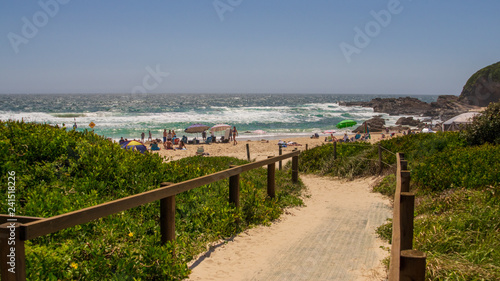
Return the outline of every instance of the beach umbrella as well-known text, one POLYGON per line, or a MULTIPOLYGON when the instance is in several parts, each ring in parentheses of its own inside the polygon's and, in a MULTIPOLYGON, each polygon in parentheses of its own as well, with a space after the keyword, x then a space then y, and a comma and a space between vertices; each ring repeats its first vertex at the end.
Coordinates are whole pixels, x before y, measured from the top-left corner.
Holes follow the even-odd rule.
POLYGON ((128 141, 124 142, 121 144, 121 148, 128 149, 134 149, 134 148, 142 153, 144 153, 147 149, 147 148, 143 143, 133 140, 132 141, 128 141))
POLYGON ((189 133, 199 133, 204 131, 211 127, 208 126, 203 124, 193 124, 184 130, 184 132, 189 133))
POLYGON ((210 128, 210 132, 212 132, 225 131, 226 129, 230 129, 231 127, 230 125, 226 124, 218 124, 214 125, 214 126, 210 128))
POLYGON ((335 126, 340 129, 342 128, 345 128, 353 126, 357 124, 357 122, 353 120, 349 120, 351 119, 347 120, 344 120, 340 122, 335 126))

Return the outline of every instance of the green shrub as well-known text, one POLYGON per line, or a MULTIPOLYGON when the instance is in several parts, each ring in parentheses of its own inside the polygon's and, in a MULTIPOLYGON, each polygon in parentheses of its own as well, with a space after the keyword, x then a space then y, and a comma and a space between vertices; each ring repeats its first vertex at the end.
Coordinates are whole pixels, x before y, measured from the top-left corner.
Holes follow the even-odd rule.
POLYGON ((373 192, 378 192, 382 194, 387 196, 394 197, 395 192, 396 188, 396 178, 394 174, 390 174, 386 176, 373 188, 373 192))
MULTIPOLYGON (((435 155, 442 152, 450 151, 467 146, 464 138, 462 138, 458 132, 439 132, 434 134, 428 134, 424 133, 408 135, 380 141, 380 145, 386 149, 395 153, 397 152, 404 153, 406 161, 407 159, 410 165, 423 161, 428 157, 435 155)), ((392 164, 396 162, 395 156, 388 154, 385 161, 392 164)))
MULTIPOLYGON (((276 199, 266 197, 267 171, 261 168, 240 174, 240 208, 236 209, 228 200, 228 180, 223 180, 176 195, 176 240, 166 245, 160 244, 159 207, 158 201, 34 239, 26 242, 27 272, 29 279, 44 280, 131 280, 135 279, 152 280, 180 280, 188 276, 187 262, 206 249, 207 244, 232 236, 255 224, 265 224, 277 218, 285 207, 301 205, 300 192, 304 185, 291 183, 290 171, 276 171, 276 199)), ((77 133, 45 125, 10 121, 0 123, 0 169, 4 176, 9 171, 16 171, 16 215, 50 217, 157 188, 161 182, 179 182, 227 169, 231 164, 240 165, 248 162, 233 158, 223 157, 193 157, 167 163, 157 154, 143 154, 122 149, 117 145, 90 132, 77 133)), ((0 213, 7 213, 7 177, 1 176, 0 213)))
POLYGON ((491 187, 483 190, 450 190, 442 193, 427 196, 417 208, 418 217, 415 221, 415 229, 414 248, 428 253, 428 277, 433 280, 500 280, 500 189, 491 187))
POLYGON ((369 144, 348 144, 338 143, 336 151, 337 155, 336 159, 334 159, 334 144, 327 144, 302 152, 299 157, 299 171, 307 173, 313 173, 321 175, 335 176, 339 177, 352 179, 356 177, 369 175, 375 173, 378 169, 378 162, 373 158, 369 159, 370 155, 374 155, 376 147, 369 144))
POLYGON ((464 133, 466 140, 472 145, 481 145, 485 143, 496 144, 500 144, 500 102, 495 103, 490 103, 486 110, 480 115, 476 115, 473 119, 472 124, 467 127, 464 133))
POLYGON ((500 146, 482 145, 484 146, 463 148, 436 154, 415 165, 413 170, 412 177, 413 182, 420 186, 422 190, 431 191, 441 191, 450 188, 464 187, 467 188, 477 188, 490 185, 498 185, 500 182, 500 160, 500 146))

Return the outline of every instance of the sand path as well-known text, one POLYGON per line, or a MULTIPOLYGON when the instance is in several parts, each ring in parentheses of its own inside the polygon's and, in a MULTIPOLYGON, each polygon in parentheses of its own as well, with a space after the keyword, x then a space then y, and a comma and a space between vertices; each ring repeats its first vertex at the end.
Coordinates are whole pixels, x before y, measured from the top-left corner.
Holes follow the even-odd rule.
POLYGON ((268 227, 260 226, 249 230, 229 240, 215 245, 206 253, 189 265, 193 272, 188 280, 329 280, 385 280, 386 276, 381 260, 389 254, 379 246, 389 246, 376 237, 375 228, 383 223, 392 215, 388 200, 378 194, 369 192, 375 178, 368 178, 351 181, 334 180, 330 178, 306 175, 300 177, 308 188, 310 197, 304 199, 306 207, 290 209, 280 220, 268 227))

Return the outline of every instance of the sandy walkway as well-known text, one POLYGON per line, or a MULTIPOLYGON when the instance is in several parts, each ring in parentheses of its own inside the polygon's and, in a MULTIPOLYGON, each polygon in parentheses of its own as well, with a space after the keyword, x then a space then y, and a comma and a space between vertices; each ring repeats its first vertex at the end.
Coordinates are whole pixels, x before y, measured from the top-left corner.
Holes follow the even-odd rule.
POLYGON ((371 193, 369 188, 375 179, 362 179, 349 182, 314 176, 302 175, 301 178, 309 189, 310 197, 305 199, 306 207, 289 210, 289 214, 282 216, 281 220, 268 227, 261 226, 251 229, 228 241, 214 246, 204 255, 195 260, 190 266, 192 273, 189 280, 339 280, 385 280, 385 273, 380 261, 388 254, 380 246, 389 247, 376 237, 375 228, 384 223, 391 214, 389 202, 379 194, 371 193))

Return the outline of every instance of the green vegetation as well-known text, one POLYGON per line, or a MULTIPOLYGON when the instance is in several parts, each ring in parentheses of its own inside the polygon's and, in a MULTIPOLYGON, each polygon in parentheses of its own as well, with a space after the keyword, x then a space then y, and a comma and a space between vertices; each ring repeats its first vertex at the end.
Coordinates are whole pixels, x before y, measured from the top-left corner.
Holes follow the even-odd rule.
MULTIPOLYGON (((26 248, 28 279, 36 280, 181 280, 189 275, 188 262, 207 249, 207 244, 230 237, 253 225, 266 224, 279 217, 285 207, 301 205, 300 194, 303 184, 292 184, 290 171, 276 171, 276 199, 266 197, 266 169, 258 169, 240 174, 240 209, 228 203, 229 192, 227 179, 176 195, 176 242, 160 246, 159 209, 158 201, 26 242, 26 248)), ((10 121, 0 123, 0 166, 1 176, 0 213, 7 213, 7 171, 16 171, 16 215, 49 217, 157 188, 161 182, 179 182, 226 169, 231 165, 239 165, 247 162, 227 157, 193 157, 167 163, 159 155, 127 151, 91 132, 75 132, 44 125, 10 121)))
POLYGON ((474 145, 480 145, 486 143, 496 144, 500 144, 500 102, 495 103, 490 103, 486 110, 481 115, 475 116, 471 125, 467 127, 464 134, 469 144, 474 145))
POLYGON ((492 81, 496 81, 500 82, 500 62, 498 62, 483 68, 478 71, 471 76, 464 87, 464 91, 470 91, 473 86, 477 81, 480 77, 484 77, 492 81))
MULTIPOLYGON (((411 170, 411 189, 417 193, 415 215, 414 248, 423 251, 427 254, 427 280, 500 280, 500 172, 500 147, 498 141, 492 141, 487 132, 500 132, 499 116, 497 103, 489 107, 483 118, 475 120, 475 129, 460 133, 417 134, 385 140, 379 143, 385 148, 393 152, 403 152, 411 170), (475 134, 473 139, 480 139, 480 142, 470 142, 471 134, 475 134), (470 143, 480 144, 475 146, 470 143)), ((350 178, 367 174, 357 169, 346 172, 342 160, 347 162, 364 161, 370 172, 374 171, 373 166, 378 156, 376 146, 360 149, 354 148, 346 149, 350 152, 340 156, 338 160, 333 161, 333 150, 328 144, 303 153, 300 160, 301 171, 350 178)), ((395 191, 395 175, 389 174, 373 190, 392 197, 395 191)), ((390 222, 378 228, 377 233, 391 243, 392 223, 390 222)), ((383 161, 393 165, 396 159, 392 154, 384 152, 383 161)))
POLYGON ((356 177, 365 176, 373 174, 378 170, 379 166, 375 158, 377 151, 377 147, 367 144, 349 144, 337 143, 336 156, 334 160, 334 144, 325 144, 319 147, 306 151, 299 156, 299 171, 306 173, 313 173, 321 175, 333 176, 352 179, 356 177))

